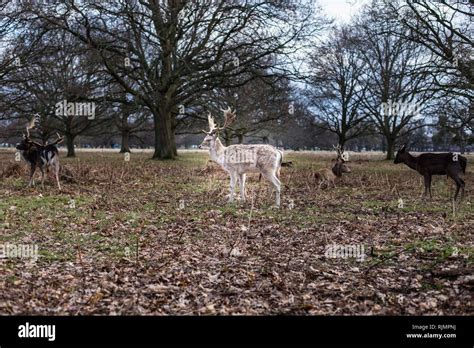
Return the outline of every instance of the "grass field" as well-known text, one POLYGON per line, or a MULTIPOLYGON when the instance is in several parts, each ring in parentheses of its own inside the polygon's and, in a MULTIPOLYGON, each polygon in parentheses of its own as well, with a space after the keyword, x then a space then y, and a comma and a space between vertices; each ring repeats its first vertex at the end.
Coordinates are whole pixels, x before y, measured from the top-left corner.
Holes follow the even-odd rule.
POLYGON ((151 314, 364 314, 472 314, 474 224, 472 156, 468 156, 465 201, 454 210, 450 197, 454 188, 453 182, 440 175, 433 179, 433 201, 420 201, 423 185, 422 177, 404 165, 382 160, 383 154, 351 154, 351 173, 343 177, 335 189, 319 188, 313 179, 314 171, 330 164, 331 153, 287 153, 284 159, 295 163, 292 168, 282 168, 282 205, 280 209, 272 207, 274 196, 268 183, 258 181, 258 175, 249 177, 247 189, 248 203, 226 204, 229 180, 224 173, 207 164, 208 156, 205 152, 182 151, 177 161, 152 161, 149 153, 132 153, 127 162, 122 154, 107 152, 79 152, 75 159, 60 158, 71 180, 62 180, 63 191, 59 192, 50 178, 44 187, 26 188, 27 174, 24 161, 20 172, 15 166, 14 153, 3 149, 0 153, 0 244, 37 245, 39 256, 38 260, 15 257, 0 259, 0 314, 151 314), (325 257, 326 247, 334 244, 364 246, 365 260, 325 257))

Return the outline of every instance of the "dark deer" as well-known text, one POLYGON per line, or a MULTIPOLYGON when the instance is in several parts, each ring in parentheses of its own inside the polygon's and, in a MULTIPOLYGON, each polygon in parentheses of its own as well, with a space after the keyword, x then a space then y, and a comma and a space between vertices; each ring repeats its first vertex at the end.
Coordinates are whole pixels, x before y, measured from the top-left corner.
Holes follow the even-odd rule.
POLYGON ((406 146, 403 146, 397 153, 394 162, 396 164, 403 163, 415 170, 419 173, 424 176, 425 187, 424 196, 425 198, 429 191, 430 198, 432 198, 431 189, 431 185, 432 175, 446 175, 454 181, 457 187, 454 198, 456 201, 460 188, 462 191, 460 201, 461 201, 464 195, 465 183, 460 174, 465 174, 467 163, 467 159, 460 155, 452 153, 441 153, 437 154, 433 153, 428 153, 422 154, 417 157, 413 156, 406 150, 406 146))
POLYGON ((26 129, 27 135, 24 135, 23 139, 16 147, 17 150, 21 151, 22 156, 30 166, 30 175, 28 187, 34 185, 34 174, 37 168, 39 168, 41 172, 41 184, 44 188, 45 171, 48 172, 49 168, 53 168, 59 191, 61 188, 59 178, 59 157, 58 150, 56 146, 58 144, 64 139, 57 134, 58 138, 51 143, 44 144, 40 144, 34 141, 30 137, 29 130, 35 127, 35 118, 27 125, 26 129))

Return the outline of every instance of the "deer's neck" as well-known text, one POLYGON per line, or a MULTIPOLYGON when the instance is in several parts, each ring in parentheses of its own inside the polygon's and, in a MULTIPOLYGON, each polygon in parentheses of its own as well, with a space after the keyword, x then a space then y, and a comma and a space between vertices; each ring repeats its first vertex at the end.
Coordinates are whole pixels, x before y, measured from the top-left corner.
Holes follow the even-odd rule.
POLYGON ((219 138, 217 136, 216 140, 211 143, 210 152, 211 159, 216 162, 220 164, 224 163, 224 153, 226 148, 221 142, 219 138))
POLYGON ((417 168, 417 157, 413 156, 409 153, 407 153, 407 155, 404 161, 404 163, 412 169, 416 170, 417 168))

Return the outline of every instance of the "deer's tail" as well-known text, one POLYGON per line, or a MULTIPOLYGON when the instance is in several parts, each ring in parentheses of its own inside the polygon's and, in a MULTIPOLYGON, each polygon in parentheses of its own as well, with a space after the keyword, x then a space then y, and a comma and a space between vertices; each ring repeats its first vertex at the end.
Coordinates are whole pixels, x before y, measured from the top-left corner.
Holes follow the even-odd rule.
POLYGON ((279 150, 278 151, 280 154, 280 161, 277 172, 277 177, 280 178, 280 172, 283 161, 283 151, 279 150))

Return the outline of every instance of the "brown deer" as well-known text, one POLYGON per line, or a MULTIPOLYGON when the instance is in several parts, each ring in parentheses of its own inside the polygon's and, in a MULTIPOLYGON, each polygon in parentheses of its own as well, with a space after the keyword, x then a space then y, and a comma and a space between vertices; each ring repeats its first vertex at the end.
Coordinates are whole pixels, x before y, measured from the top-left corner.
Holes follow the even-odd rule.
POLYGON ((424 177, 425 189, 423 197, 425 197, 429 194, 432 199, 431 188, 432 175, 446 175, 454 181, 456 185, 456 191, 453 199, 456 200, 460 190, 462 191, 460 201, 461 201, 464 195, 465 183, 461 176, 466 171, 467 161, 465 157, 455 153, 425 153, 416 157, 410 154, 406 149, 406 144, 397 153, 394 162, 395 164, 402 163, 415 170, 424 177))
POLYGON ((314 178, 319 181, 319 187, 321 188, 322 184, 326 183, 328 188, 331 184, 335 189, 336 185, 335 183, 337 179, 341 177, 343 173, 351 173, 351 168, 345 164, 347 156, 342 147, 339 144, 336 148, 337 156, 336 162, 331 169, 327 168, 322 169, 318 171, 314 174, 314 178))

